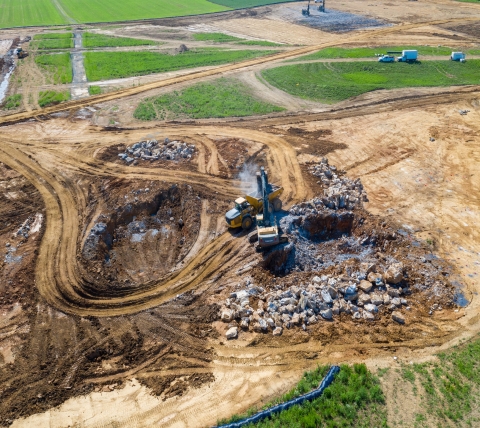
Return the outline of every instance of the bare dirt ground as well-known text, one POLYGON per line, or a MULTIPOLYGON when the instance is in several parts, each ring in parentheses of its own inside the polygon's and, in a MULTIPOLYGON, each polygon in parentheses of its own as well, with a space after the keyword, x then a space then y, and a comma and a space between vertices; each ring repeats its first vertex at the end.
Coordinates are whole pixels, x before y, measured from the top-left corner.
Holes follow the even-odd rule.
MULTIPOLYGON (((0 425, 25 426, 208 426, 221 418, 265 402, 294 385, 302 371, 323 363, 365 361, 372 368, 392 365, 392 354, 403 360, 421 360, 479 332, 478 276, 480 267, 480 237, 475 225, 480 213, 480 92, 478 87, 404 90, 371 93, 332 107, 304 104, 272 90, 264 98, 290 103, 291 113, 277 117, 179 123, 137 123, 130 114, 140 98, 227 73, 248 82, 271 58, 166 79, 71 104, 4 117, 0 135, 0 245, 2 262, 0 294, 0 425), (312 198, 322 190, 307 168, 325 156, 352 178, 360 177, 371 201, 365 205, 367 222, 362 231, 389 227, 405 231, 441 259, 431 265, 460 282, 468 307, 447 306, 429 316, 427 298, 417 293, 405 326, 397 325, 384 316, 373 324, 344 317, 312 326, 305 332, 296 327, 277 337, 252 331, 241 332, 238 341, 225 341, 226 324, 219 321, 219 302, 247 279, 270 290, 284 283, 303 281, 314 273, 296 272, 278 278, 258 265, 261 259, 242 234, 225 231, 224 213, 244 190, 238 173, 246 162, 268 167, 272 181, 285 187, 284 207, 312 198), (140 161, 129 167, 117 155, 138 141, 167 137, 195 144, 197 150, 190 161, 140 161), (82 112, 86 105, 95 105, 95 114, 82 112), (120 125, 105 128, 112 116, 120 125), (460 108, 470 110, 467 115, 459 115, 460 108)), ((401 37, 411 45, 418 35, 432 44, 446 42, 457 33, 467 45, 478 43, 475 23, 444 21, 479 14, 476 5, 434 1, 395 3, 395 7, 377 2, 370 15, 405 25, 337 35, 295 24, 275 22, 270 8, 262 8, 258 15, 235 14, 207 20, 210 26, 253 37, 282 42, 326 46, 341 43, 352 45, 398 44, 401 37), (429 25, 415 15, 428 14, 429 25)), ((120 30, 138 37, 155 37, 156 23, 120 30)), ((175 20, 175 31, 183 35, 189 25, 199 25, 195 18, 175 20)), ((387 254, 419 251, 405 239, 387 254)), ((316 50, 313 46, 293 52, 282 52, 277 61, 316 50)), ((387 390, 387 400, 395 391, 387 390)))

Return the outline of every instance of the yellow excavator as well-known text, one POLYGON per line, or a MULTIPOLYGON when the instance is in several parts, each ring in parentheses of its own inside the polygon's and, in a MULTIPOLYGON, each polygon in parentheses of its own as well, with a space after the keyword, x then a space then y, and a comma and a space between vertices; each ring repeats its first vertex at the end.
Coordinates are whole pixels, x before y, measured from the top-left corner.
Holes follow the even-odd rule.
MULTIPOLYGON (((252 193, 236 199, 234 208, 228 211, 225 216, 227 224, 229 228, 237 228, 242 227, 242 229, 247 230, 251 228, 258 214, 263 213, 263 196, 262 177, 261 172, 257 172, 257 190, 252 193)), ((268 202, 274 211, 280 211, 282 208, 282 202, 279 198, 284 191, 283 187, 278 186, 271 184, 267 181, 266 190, 268 198, 268 202)))

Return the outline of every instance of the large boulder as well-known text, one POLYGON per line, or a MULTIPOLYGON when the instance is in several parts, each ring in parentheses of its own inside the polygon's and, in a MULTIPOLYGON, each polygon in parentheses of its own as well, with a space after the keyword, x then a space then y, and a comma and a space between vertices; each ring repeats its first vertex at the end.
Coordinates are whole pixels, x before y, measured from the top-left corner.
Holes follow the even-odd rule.
POLYGON ((386 282, 392 284, 396 284, 400 283, 403 279, 403 265, 400 263, 395 263, 391 265, 390 265, 384 274, 384 278, 386 282))
POLYGON ((237 338, 238 334, 238 328, 236 327, 231 327, 226 333, 226 338, 229 339, 233 339, 237 338))
POLYGON ((221 312, 221 320, 224 322, 229 322, 233 320, 234 316, 234 312, 232 309, 224 308, 221 312))

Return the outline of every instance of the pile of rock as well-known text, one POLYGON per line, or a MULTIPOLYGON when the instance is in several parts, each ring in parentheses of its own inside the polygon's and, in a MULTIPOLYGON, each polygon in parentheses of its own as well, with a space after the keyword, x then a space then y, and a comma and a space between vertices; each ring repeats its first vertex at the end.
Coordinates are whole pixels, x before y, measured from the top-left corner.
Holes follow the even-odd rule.
POLYGON ((315 176, 319 178, 322 183, 326 185, 323 198, 318 197, 312 200, 309 206, 305 207, 304 204, 294 205, 289 212, 294 215, 303 215, 308 213, 307 209, 316 210, 326 207, 334 210, 343 209, 351 210, 358 206, 362 206, 362 202, 368 202, 367 195, 359 178, 352 180, 345 177, 339 177, 335 166, 328 164, 328 160, 324 158, 321 163, 310 166, 309 171, 315 176))
POLYGON ((362 263, 360 271, 354 273, 350 276, 338 277, 327 275, 313 277, 311 283, 296 285, 266 293, 263 288, 250 285, 245 289, 231 294, 222 307, 220 313, 221 320, 227 323, 232 323, 227 333, 227 338, 234 338, 238 333, 238 327, 259 332, 272 332, 274 336, 282 334, 283 328, 291 328, 299 325, 305 330, 307 325, 315 324, 323 320, 329 321, 343 313, 351 315, 354 320, 364 319, 371 322, 377 319, 379 312, 391 312, 391 319, 402 324, 406 321, 400 310, 405 307, 409 311, 408 301, 404 298, 411 292, 407 286, 402 286, 404 277, 402 263, 393 263, 381 273, 376 273, 377 267, 375 263, 362 263), (254 299, 257 303, 257 310, 251 304, 254 299))
POLYGON ((167 138, 164 139, 163 144, 154 139, 145 141, 138 142, 127 148, 125 152, 118 154, 119 158, 129 164, 133 162, 137 159, 150 160, 152 161, 161 159, 166 160, 191 159, 195 151, 195 145, 189 145, 181 141, 171 141, 167 138))

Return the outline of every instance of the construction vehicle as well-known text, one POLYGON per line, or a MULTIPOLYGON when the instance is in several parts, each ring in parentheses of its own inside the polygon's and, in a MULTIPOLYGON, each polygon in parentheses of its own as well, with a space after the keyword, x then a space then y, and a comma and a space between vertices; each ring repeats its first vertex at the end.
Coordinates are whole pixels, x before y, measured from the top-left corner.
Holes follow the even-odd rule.
MULTIPOLYGON (((226 213, 226 221, 229 228, 237 228, 242 227, 242 229, 247 230, 251 228, 255 220, 257 215, 263 211, 263 198, 261 178, 258 172, 257 174, 257 189, 256 191, 235 200, 235 207, 230 210, 226 213)), ((279 198, 284 191, 283 187, 278 186, 269 183, 267 187, 268 199, 269 204, 274 211, 280 211, 282 208, 282 202, 279 198)))
POLYGON ((265 248, 271 247, 281 243, 287 242, 287 237, 280 235, 278 226, 273 218, 272 211, 269 205, 269 190, 268 175, 262 166, 260 171, 257 175, 257 182, 260 178, 261 188, 261 198, 263 201, 263 208, 262 213, 256 214, 257 231, 250 234, 249 238, 252 243, 255 239, 258 241, 257 250, 262 250, 265 248))
POLYGON ((310 0, 308 0, 307 8, 306 9, 302 9, 302 15, 304 16, 308 16, 306 17, 310 16, 310 0))
POLYGON ((29 54, 21 48, 17 48, 16 51, 17 58, 20 59, 26 58, 29 54))
POLYGON ((465 53, 461 52, 452 52, 451 55, 450 59, 453 61, 457 61, 464 62, 466 61, 466 57, 465 53))
POLYGON ((321 12, 325 13, 325 0, 315 0, 315 3, 320 3, 318 7, 318 11, 321 12))
POLYGON ((413 62, 417 61, 418 55, 418 51, 416 50, 403 50, 402 52, 402 56, 398 57, 397 60, 399 62, 413 62))

